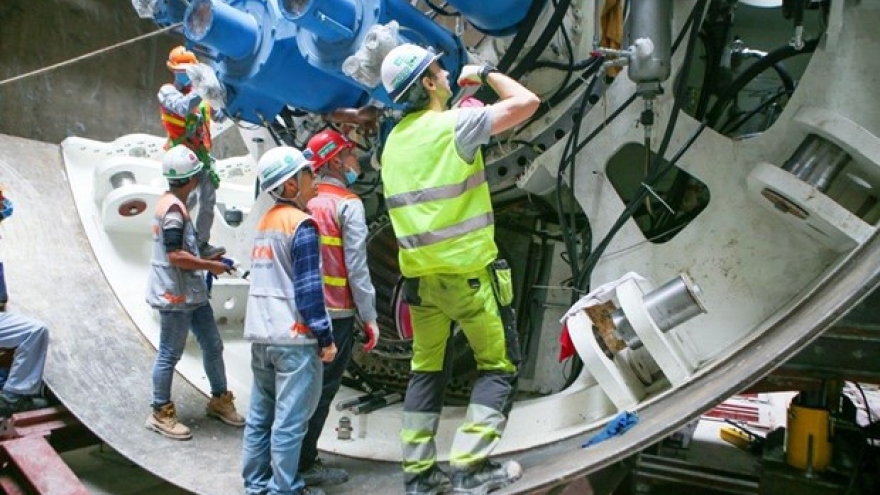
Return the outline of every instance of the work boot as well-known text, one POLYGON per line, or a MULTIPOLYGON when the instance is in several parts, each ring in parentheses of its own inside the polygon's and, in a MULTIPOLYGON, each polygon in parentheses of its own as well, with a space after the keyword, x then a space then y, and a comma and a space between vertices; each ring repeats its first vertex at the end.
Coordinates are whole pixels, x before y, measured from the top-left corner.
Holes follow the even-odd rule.
POLYGON ((22 396, 5 392, 0 392, 0 417, 8 417, 15 413, 45 408, 49 405, 48 400, 38 397, 26 396, 22 396))
POLYGON ((171 439, 180 440, 188 440, 192 438, 191 430, 186 426, 179 422, 176 412, 174 402, 170 402, 153 410, 145 423, 145 427, 171 439))
POLYGON ((213 417, 218 419, 229 425, 240 427, 245 425, 245 418, 237 412, 234 403, 234 397, 230 390, 217 397, 211 397, 206 408, 206 413, 209 417, 213 417))
POLYGON ((522 474, 522 469, 518 462, 512 460, 501 463, 487 460, 474 469, 454 471, 452 477, 453 493, 457 495, 485 495, 492 491, 506 486, 518 480, 522 474))
POLYGON ((199 245, 199 253, 201 258, 206 259, 216 259, 220 257, 226 253, 226 248, 221 246, 214 246, 204 242, 199 245))
POLYGON ((297 493, 297 495, 326 495, 325 491, 319 488, 317 488, 306 486, 304 489, 297 493))
POLYGON ((318 486, 320 485, 331 486, 342 484, 348 481, 349 477, 348 473, 344 469, 338 468, 333 468, 325 466, 319 457, 308 469, 300 470, 299 473, 307 486, 318 486))
POLYGON ((435 465, 431 468, 409 480, 405 482, 405 491, 406 495, 441 495, 451 493, 452 486, 450 480, 449 475, 435 465))

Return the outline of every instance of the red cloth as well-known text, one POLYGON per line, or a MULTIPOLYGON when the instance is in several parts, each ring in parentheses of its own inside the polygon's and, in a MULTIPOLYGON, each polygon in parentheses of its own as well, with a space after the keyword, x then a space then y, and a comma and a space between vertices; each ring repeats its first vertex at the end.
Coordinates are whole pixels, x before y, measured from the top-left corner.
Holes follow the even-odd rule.
POLYGON ((560 336, 560 342, 559 363, 569 358, 575 354, 576 350, 569 334, 569 330, 566 321, 563 325, 562 330, 560 336))

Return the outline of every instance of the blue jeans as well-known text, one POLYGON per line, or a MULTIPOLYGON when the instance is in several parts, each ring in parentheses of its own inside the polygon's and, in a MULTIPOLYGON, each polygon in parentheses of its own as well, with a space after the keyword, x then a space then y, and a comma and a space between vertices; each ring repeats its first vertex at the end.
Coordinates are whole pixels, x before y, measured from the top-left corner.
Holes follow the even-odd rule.
POLYGON ((243 442, 243 465, 242 472, 245 490, 248 495, 292 495, 300 493, 306 487, 298 472, 298 467, 302 442, 307 430, 308 421, 315 410, 321 392, 322 364, 319 358, 317 345, 288 345, 284 346, 253 343, 251 366, 254 378, 243 442))
POLYGON ((158 353, 153 370, 153 406, 158 407, 170 402, 171 386, 174 370, 183 353, 190 329, 196 337, 203 356, 203 364, 210 386, 212 395, 219 395, 228 391, 223 356, 223 343, 218 330, 211 305, 207 303, 192 310, 182 311, 160 311, 160 340, 158 353))
POLYGON ((42 322, 16 313, 0 312, 0 347, 7 348, 15 348, 13 360, 8 377, 3 387, 3 391, 18 395, 34 395, 38 393, 41 385, 49 340, 49 331, 42 322))
POLYGON ((308 424, 308 431, 303 442, 300 463, 301 471, 310 468, 318 457, 317 443, 325 424, 333 400, 340 387, 342 378, 352 356, 354 317, 331 319, 334 338, 337 348, 337 355, 333 362, 323 364, 323 382, 321 395, 316 409, 308 424))

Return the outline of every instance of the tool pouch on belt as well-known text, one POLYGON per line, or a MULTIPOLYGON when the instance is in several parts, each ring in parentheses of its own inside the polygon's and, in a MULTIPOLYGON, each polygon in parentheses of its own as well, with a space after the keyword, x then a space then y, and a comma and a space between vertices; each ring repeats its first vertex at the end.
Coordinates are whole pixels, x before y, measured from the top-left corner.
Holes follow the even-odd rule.
POLYGON ((494 260, 491 266, 492 268, 493 280, 496 298, 500 306, 510 306, 513 301, 513 289, 512 272, 506 260, 502 259, 494 260))
POLYGON ((495 295, 504 329, 508 357, 512 363, 518 366, 522 360, 516 321, 515 311, 512 306, 513 298, 513 287, 512 272, 506 260, 499 259, 492 262, 489 267, 495 295))

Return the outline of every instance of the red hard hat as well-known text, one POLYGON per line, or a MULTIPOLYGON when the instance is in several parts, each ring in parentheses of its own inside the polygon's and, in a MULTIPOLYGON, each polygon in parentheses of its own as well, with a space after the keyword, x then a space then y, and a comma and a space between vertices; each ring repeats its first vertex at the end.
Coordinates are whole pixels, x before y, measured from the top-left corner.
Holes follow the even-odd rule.
POLYGON ((307 148, 311 152, 313 164, 313 170, 316 172, 332 158, 345 149, 350 149, 354 147, 354 143, 346 137, 338 132, 331 129, 325 129, 312 137, 307 144, 307 148))

